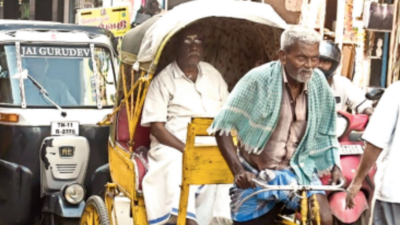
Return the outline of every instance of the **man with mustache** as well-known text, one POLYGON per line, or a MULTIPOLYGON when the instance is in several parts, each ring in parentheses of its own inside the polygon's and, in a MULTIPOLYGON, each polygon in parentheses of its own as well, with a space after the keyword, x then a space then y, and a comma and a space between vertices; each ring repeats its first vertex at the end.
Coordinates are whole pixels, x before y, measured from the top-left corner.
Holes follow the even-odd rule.
MULTIPOLYGON (((176 54, 175 61, 170 64, 155 77, 150 85, 145 102, 141 124, 151 127, 151 148, 149 152, 149 170, 143 181, 144 196, 149 224, 176 224, 180 195, 180 187, 182 175, 182 153, 185 147, 187 128, 192 116, 215 116, 220 110, 228 95, 228 87, 221 75, 212 65, 201 61, 203 56, 203 41, 201 29, 189 28, 180 33, 176 42, 176 54)), ((186 223, 190 225, 203 225, 214 224, 218 221, 231 223, 229 207, 229 188, 233 185, 206 185, 204 186, 192 186, 189 195, 187 219, 186 223)), ((214 137, 196 138, 196 142, 216 145, 214 137)))
MULTIPOLYGON (((281 49, 279 53, 279 61, 271 62, 255 68, 246 74, 235 87, 227 101, 209 129, 209 133, 215 133, 218 145, 235 178, 235 186, 230 190, 231 200, 231 214, 235 224, 271 224, 284 205, 287 210, 296 210, 299 206, 299 198, 286 191, 273 191, 265 192, 255 195, 238 208, 238 203, 245 198, 260 189, 252 179, 256 179, 263 183, 271 185, 281 185, 302 184, 321 185, 319 175, 328 173, 332 175, 331 183, 337 183, 342 176, 340 167, 338 143, 335 133, 335 101, 323 74, 319 70, 315 70, 319 63, 319 49, 320 37, 318 33, 311 29, 299 26, 291 26, 282 33, 281 40, 281 49), (236 133, 240 142, 239 146, 235 147, 232 141, 231 130, 236 133)), ((309 198, 315 194, 320 206, 320 216, 324 225, 332 225, 332 216, 327 199, 323 191, 313 191, 308 193, 309 198)))

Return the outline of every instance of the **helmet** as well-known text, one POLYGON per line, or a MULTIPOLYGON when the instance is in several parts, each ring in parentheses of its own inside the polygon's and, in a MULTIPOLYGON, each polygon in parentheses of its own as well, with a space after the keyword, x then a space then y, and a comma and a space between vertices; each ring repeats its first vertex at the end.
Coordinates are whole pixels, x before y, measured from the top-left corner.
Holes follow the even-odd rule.
POLYGON ((331 67, 330 70, 326 71, 321 69, 323 73, 324 73, 327 79, 328 79, 333 76, 334 73, 338 67, 340 63, 341 57, 341 51, 335 43, 329 40, 325 40, 320 43, 319 51, 320 53, 320 59, 333 62, 331 67))

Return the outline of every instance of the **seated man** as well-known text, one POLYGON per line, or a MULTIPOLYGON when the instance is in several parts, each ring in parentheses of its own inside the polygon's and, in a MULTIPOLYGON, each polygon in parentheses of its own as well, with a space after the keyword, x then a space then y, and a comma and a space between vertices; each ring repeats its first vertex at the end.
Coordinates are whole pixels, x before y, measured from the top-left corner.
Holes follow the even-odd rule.
MULTIPOLYGON (((141 124, 151 127, 151 148, 149 152, 149 170, 143 181, 144 196, 149 224, 157 224, 176 223, 177 214, 179 209, 180 189, 182 174, 182 152, 184 151, 188 124, 193 116, 216 116, 228 95, 228 88, 220 73, 211 65, 201 61, 203 54, 201 31, 194 28, 182 31, 178 36, 176 60, 170 64, 155 77, 150 85, 144 105, 141 124)), ((230 220, 229 205, 229 189, 232 185, 208 185, 199 187, 191 186, 188 204, 187 224, 209 225, 212 216, 214 220, 230 220)), ((212 143, 216 145, 215 138, 209 137, 200 141, 204 143, 212 143)))
POLYGON ((341 56, 341 52, 339 48, 331 41, 325 41, 327 40, 321 42, 320 47, 320 58, 319 69, 324 73, 327 80, 333 92, 336 99, 336 110, 340 110, 345 111, 349 108, 356 111, 356 113, 372 115, 373 111, 372 102, 366 99, 364 93, 358 88, 347 78, 335 73, 340 63, 341 56))
MULTIPOLYGON (((52 78, 46 76, 48 67, 48 62, 46 58, 26 58, 26 66, 29 75, 41 85, 48 92, 48 97, 56 103, 61 106, 71 106, 78 105, 75 99, 69 91, 67 86, 60 80, 52 78)), ((41 95, 40 91, 30 79, 26 78, 24 81, 25 91, 25 96, 28 107, 30 105, 53 106, 50 102, 41 95)))
MULTIPOLYGON (((209 129, 209 133, 215 133, 218 145, 235 178, 235 185, 230 191, 231 196, 232 218, 235 224, 271 224, 284 205, 287 209, 294 210, 299 207, 299 199, 287 191, 276 191, 264 192, 254 196, 239 207, 236 206, 241 200, 258 190, 253 179, 257 179, 261 182, 271 185, 280 185, 303 184, 322 185, 318 174, 332 173, 332 182, 336 184, 341 177, 338 143, 335 133, 335 122, 336 118, 334 98, 322 73, 315 69, 319 62, 319 48, 320 38, 318 33, 311 29, 299 26, 292 26, 283 32, 281 38, 281 49, 279 53, 279 61, 274 61, 255 68, 246 74, 238 83, 225 104, 209 129), (232 129, 237 134, 240 144, 238 155, 230 135, 232 129)), ((323 225, 332 225, 332 217, 329 204, 323 191, 313 191, 308 193, 308 198, 315 194, 320 205, 320 214, 323 225)))

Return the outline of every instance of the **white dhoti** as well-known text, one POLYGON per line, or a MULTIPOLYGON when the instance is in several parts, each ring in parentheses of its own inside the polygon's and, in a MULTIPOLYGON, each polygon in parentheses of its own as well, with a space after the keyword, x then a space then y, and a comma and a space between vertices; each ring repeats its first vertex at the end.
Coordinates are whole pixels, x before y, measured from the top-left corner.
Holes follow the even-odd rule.
MULTIPOLYGON (((211 65, 201 61, 198 66, 198 75, 195 82, 186 77, 175 61, 162 70, 153 80, 149 86, 143 110, 141 125, 150 127, 152 123, 159 122, 165 123, 165 128, 182 142, 186 144, 187 127, 193 117, 199 116, 204 117, 213 117, 218 113, 229 95, 227 85, 219 72, 211 65)), ((145 176, 142 184, 148 220, 151 225, 157 224, 176 223, 180 199, 180 188, 182 177, 182 153, 175 149, 162 145, 155 137, 151 136, 151 149, 148 156, 149 162, 149 171, 145 176)), ((205 186, 191 186, 188 202, 187 218, 195 220, 200 225, 220 224, 213 221, 226 221, 231 224, 229 189, 231 185, 209 185, 205 186)), ((203 137, 210 139, 215 146, 215 137, 203 137)), ((210 143, 205 140, 201 140, 202 143, 210 143)))
MULTIPOLYGON (((180 187, 182 179, 182 153, 175 149, 166 146, 162 146, 151 150, 148 155, 149 163, 149 170, 143 180, 144 197, 149 224, 155 225, 160 224, 176 224, 180 199, 180 187)), ((196 221, 199 225, 222 224, 231 224, 229 188, 233 185, 192 185, 190 188, 187 213, 186 217, 196 221)))

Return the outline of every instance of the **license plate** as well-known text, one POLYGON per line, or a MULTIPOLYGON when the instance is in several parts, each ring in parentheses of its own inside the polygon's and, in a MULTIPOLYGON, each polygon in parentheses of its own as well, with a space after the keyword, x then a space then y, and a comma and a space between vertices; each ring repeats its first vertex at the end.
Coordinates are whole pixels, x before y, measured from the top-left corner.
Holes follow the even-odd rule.
POLYGON ((340 154, 343 155, 356 155, 363 154, 364 150, 363 146, 359 145, 341 145, 341 149, 340 154))
POLYGON ((51 125, 51 135, 61 136, 66 135, 79 135, 79 122, 52 122, 51 125))

